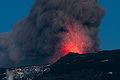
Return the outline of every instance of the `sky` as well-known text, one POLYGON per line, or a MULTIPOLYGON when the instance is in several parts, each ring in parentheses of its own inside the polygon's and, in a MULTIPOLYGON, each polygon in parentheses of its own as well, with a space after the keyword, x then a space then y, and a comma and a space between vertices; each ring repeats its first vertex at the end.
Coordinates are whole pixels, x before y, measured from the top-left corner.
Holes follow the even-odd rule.
MULTIPOLYGON (((99 0, 99 1, 105 12, 105 15, 102 21, 102 24, 100 26, 100 41, 101 49, 105 49, 109 50, 114 49, 120 49, 120 19, 119 21, 120 17, 120 7, 119 9, 120 5, 120 0, 99 0)), ((12 31, 12 30, 14 27, 16 23, 17 22, 25 18, 29 13, 35 1, 36 0, 0 0, 0 33, 4 32, 8 32, 12 31)))

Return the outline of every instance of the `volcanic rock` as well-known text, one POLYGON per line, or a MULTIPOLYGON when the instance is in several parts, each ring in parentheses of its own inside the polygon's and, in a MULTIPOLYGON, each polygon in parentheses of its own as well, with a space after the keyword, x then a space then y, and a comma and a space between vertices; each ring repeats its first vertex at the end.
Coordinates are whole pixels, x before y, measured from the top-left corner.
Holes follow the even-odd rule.
POLYGON ((113 50, 111 51, 103 51, 92 53, 87 54, 83 54, 73 53, 71 52, 57 61, 56 63, 50 65, 44 66, 33 66, 21 67, 11 68, 4 70, 6 69, 0 69, 1 70, 3 70, 3 72, 0 71, 0 80, 5 80, 4 76, 5 72, 7 77, 6 79, 9 80, 8 78, 13 78, 11 80, 120 80, 120 50, 113 50), (11 76, 12 73, 12 77, 11 76), (9 73, 11 74, 8 74, 9 73))

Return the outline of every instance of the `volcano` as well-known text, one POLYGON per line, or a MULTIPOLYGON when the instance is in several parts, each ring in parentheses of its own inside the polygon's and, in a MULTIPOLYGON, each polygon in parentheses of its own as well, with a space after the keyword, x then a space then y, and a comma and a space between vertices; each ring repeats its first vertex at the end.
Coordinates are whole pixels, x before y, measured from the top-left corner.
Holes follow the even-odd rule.
MULTIPOLYGON (((0 80, 6 80, 5 78, 11 78, 10 80, 29 80, 27 79, 36 80, 120 80, 120 49, 116 50, 108 51, 101 51, 99 52, 86 54, 74 53, 71 52, 66 55, 65 56, 60 58, 56 63, 50 65, 42 66, 37 65, 33 66, 20 66, 12 68, 1 68, 0 71, 0 80)), ((8 80, 10 79, 6 79, 8 80)))

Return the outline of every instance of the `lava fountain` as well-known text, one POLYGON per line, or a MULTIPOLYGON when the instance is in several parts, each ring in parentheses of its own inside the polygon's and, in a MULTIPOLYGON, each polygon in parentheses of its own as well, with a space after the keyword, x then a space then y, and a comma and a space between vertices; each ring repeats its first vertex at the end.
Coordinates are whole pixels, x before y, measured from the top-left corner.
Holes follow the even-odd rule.
POLYGON ((64 37, 62 43, 61 41, 62 46, 61 44, 61 49, 64 54, 65 55, 69 53, 70 52, 79 53, 80 54, 84 54, 96 51, 93 49, 94 43, 94 42, 91 38, 88 32, 89 32, 87 27, 86 29, 84 25, 84 28, 83 25, 78 23, 74 21, 72 22, 69 24, 67 24, 67 31, 68 32, 64 33, 64 37))

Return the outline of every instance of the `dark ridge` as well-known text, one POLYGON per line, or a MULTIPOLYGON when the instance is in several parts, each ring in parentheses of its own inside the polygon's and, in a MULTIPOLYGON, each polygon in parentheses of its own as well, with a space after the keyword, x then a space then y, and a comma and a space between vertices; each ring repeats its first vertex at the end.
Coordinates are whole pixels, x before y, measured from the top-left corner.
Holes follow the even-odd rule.
POLYGON ((74 70, 84 69, 82 68, 88 69, 92 69, 106 71, 120 71, 120 62, 119 64, 120 60, 120 50, 118 49, 119 50, 107 51, 102 51, 94 53, 84 54, 81 55, 77 53, 73 53, 71 52, 67 55, 63 57, 51 66, 51 70, 52 68, 51 72, 56 72, 54 73, 60 72, 65 70, 65 72, 70 72, 71 70, 75 71, 74 70))
POLYGON ((71 52, 65 56, 61 57, 57 62, 51 65, 46 66, 42 66, 42 68, 40 65, 30 66, 19 66, 11 68, 1 68, 0 71, 0 80, 4 80, 3 78, 7 76, 9 76, 10 75, 6 73, 6 71, 11 72, 13 72, 13 80, 25 80, 29 79, 36 80, 120 80, 120 49, 117 50, 105 51, 96 52, 87 54, 83 54, 73 53, 71 52), (22 72, 22 79, 20 75, 22 72), (20 72, 20 74, 18 73, 20 72))

